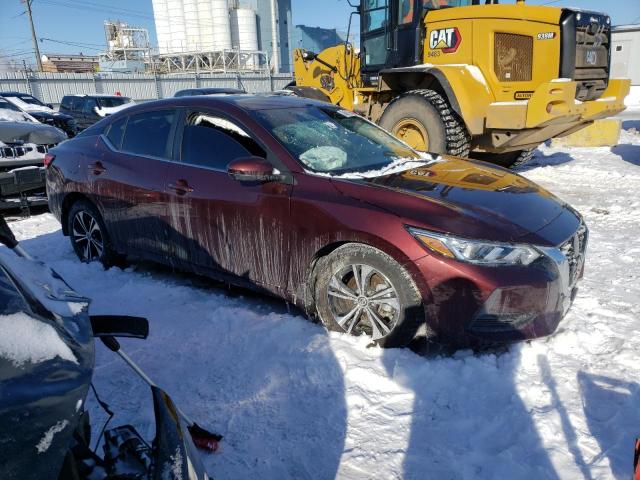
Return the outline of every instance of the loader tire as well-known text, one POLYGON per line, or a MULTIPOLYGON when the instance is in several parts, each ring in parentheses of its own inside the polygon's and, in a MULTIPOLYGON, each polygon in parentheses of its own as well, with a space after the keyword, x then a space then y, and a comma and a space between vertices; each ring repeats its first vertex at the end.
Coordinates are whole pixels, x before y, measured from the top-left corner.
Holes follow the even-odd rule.
POLYGON ((451 107, 445 97, 433 90, 421 89, 407 92, 393 99, 385 109, 379 123, 381 127, 407 143, 416 150, 467 157, 470 149, 470 136, 463 121, 451 107))
POLYGON ((535 152, 535 147, 534 149, 522 150, 497 154, 495 153, 474 152, 470 155, 472 158, 495 164, 505 168, 515 168, 526 165, 532 158, 535 152))

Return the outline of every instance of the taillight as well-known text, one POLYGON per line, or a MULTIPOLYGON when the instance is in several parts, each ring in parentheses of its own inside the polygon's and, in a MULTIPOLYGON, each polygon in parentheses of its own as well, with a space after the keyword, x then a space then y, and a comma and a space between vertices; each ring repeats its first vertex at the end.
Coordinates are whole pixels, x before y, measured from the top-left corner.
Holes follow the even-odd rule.
POLYGON ((46 153, 44 157, 44 164, 45 168, 49 167, 54 160, 56 156, 50 153, 46 153))

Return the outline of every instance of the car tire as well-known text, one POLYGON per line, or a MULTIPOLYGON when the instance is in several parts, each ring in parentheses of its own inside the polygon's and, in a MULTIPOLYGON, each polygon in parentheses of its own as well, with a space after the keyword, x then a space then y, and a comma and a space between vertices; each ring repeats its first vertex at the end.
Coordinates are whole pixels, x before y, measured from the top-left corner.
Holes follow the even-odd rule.
POLYGON ((435 90, 421 89, 407 92, 393 99, 385 109, 379 123, 381 127, 418 150, 464 157, 468 156, 470 149, 470 136, 463 121, 453 110, 445 98, 435 90))
POLYGON ((116 252, 112 247, 107 230, 102 217, 95 206, 86 200, 79 200, 72 205, 67 218, 68 223, 67 229, 73 250, 81 261, 87 263, 95 261, 100 261, 106 268, 123 263, 124 257, 116 252))
POLYGON ((418 329, 425 321, 425 315, 420 294, 408 272, 389 255, 373 247, 367 245, 350 243, 341 246, 319 261, 316 267, 314 291, 316 311, 320 320, 328 330, 356 335, 366 335, 379 345, 388 348, 405 346, 414 338, 418 329), (389 293, 382 294, 383 289, 389 293))

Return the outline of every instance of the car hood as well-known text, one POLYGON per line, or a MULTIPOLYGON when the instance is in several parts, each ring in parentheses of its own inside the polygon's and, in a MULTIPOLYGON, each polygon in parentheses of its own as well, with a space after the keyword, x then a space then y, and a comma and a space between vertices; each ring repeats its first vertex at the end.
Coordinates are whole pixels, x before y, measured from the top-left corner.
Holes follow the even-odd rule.
POLYGON ((51 111, 31 111, 28 113, 37 119, 42 118, 62 119, 67 121, 73 118, 69 115, 57 112, 51 111))
POLYGON ((49 144, 55 144, 59 143, 67 138, 63 132, 56 128, 45 124, 28 122, 18 122, 0 121, 0 142, 7 143, 18 143, 49 144))
POLYGON ((367 202, 403 217, 408 224, 462 236, 498 241, 523 241, 545 245, 556 244, 575 229, 580 217, 563 202, 536 184, 508 170, 479 162, 444 156, 426 165, 382 176, 345 181, 334 178, 333 183, 342 193, 367 202), (544 229, 560 217, 565 217, 566 231, 550 233, 552 229, 544 229), (542 236, 536 233, 544 230, 548 233, 542 236))

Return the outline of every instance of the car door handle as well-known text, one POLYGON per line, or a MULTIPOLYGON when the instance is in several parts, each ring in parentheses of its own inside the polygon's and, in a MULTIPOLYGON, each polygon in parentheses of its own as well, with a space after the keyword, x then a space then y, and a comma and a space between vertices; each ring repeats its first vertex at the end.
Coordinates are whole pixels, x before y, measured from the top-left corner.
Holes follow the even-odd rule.
POLYGON ((169 184, 168 189, 172 191, 178 195, 182 196, 192 192, 195 190, 189 186, 188 182, 184 180, 179 180, 174 184, 169 184))
POLYGON ((95 175, 99 175, 103 173, 107 170, 103 165, 101 162, 96 162, 88 166, 88 169, 95 175))

